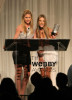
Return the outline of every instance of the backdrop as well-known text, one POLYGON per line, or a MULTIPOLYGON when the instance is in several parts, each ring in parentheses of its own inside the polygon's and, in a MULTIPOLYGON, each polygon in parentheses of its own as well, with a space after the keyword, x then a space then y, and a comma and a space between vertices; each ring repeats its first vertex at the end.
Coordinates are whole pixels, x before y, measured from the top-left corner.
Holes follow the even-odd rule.
MULTIPOLYGON (((35 30, 36 26, 37 18, 39 14, 45 14, 45 15, 47 19, 47 23, 50 28, 53 28, 54 24, 59 23, 57 24, 61 24, 60 25, 59 33, 57 38, 62 39, 70 39, 70 42, 68 46, 67 51, 60 51, 59 54, 59 72, 63 72, 67 74, 68 69, 69 67, 72 63, 72 27, 71 29, 72 25, 72 0, 0 0, 0 82, 3 77, 11 77, 14 81, 15 74, 15 70, 12 57, 12 53, 11 51, 7 52, 9 51, 4 51, 3 48, 5 41, 5 39, 12 39, 15 33, 16 29, 16 28, 21 22, 21 17, 24 10, 27 9, 31 10, 32 14, 33 14, 34 28, 35 30)), ((30 87, 31 83, 29 83, 28 88, 30 93, 32 89, 31 88, 33 87, 30 87)))

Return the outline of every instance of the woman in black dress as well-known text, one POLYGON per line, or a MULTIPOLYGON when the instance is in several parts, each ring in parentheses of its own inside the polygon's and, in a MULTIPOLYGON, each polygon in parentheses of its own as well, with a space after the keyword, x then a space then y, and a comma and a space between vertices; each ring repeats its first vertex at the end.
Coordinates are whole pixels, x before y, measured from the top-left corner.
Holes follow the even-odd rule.
MULTIPOLYGON (((18 91, 19 95, 24 95, 27 83, 28 83, 28 81, 30 73, 31 60, 30 55, 29 47, 27 45, 25 48, 25 45, 23 49, 23 47, 19 49, 21 50, 17 51, 14 51, 13 54, 13 59, 15 66, 15 71, 16 69, 15 76, 16 84, 18 91), (24 68, 24 76, 22 81, 21 83, 21 78, 22 68, 24 68), (21 85, 22 82, 22 87, 21 85)), ((26 39, 30 38, 29 39, 33 38, 33 22, 32 15, 31 11, 27 10, 26 9, 23 13, 22 17, 22 21, 20 25, 17 27, 16 32, 14 38, 15 39, 25 39, 28 38, 26 39)))

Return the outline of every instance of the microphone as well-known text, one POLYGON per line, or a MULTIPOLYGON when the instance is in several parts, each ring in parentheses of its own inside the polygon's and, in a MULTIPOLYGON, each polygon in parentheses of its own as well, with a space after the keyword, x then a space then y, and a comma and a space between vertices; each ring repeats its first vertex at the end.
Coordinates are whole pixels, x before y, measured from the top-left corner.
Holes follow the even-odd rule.
POLYGON ((54 24, 54 27, 52 33, 51 31, 51 35, 55 35, 53 36, 57 35, 57 33, 59 29, 60 25, 58 24, 54 24))

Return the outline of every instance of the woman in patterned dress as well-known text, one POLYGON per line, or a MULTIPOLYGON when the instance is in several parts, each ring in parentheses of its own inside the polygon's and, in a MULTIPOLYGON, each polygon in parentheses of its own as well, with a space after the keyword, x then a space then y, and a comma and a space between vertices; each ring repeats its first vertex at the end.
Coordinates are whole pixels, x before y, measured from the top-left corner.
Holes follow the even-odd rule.
MULTIPOLYGON (((42 14, 38 17, 37 22, 37 26, 34 36, 35 40, 36 38, 41 39, 55 39, 57 34, 56 35, 52 35, 52 29, 48 27, 47 28, 47 23, 45 15, 42 14)), ((57 52, 53 51, 56 50, 53 48, 55 47, 46 43, 44 46, 43 43, 40 43, 40 44, 38 52, 39 58, 39 62, 48 62, 46 63, 51 62, 57 62, 57 52)), ((51 68, 53 67, 49 66, 43 66, 41 67, 40 68, 40 69, 42 77, 47 77, 51 78, 50 74, 51 72, 51 68)))

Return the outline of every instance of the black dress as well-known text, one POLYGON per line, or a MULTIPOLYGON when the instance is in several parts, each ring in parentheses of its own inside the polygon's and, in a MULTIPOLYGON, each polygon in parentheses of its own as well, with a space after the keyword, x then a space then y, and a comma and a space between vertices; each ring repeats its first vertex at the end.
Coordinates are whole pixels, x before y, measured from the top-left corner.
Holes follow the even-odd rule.
POLYGON ((27 65, 28 66, 28 70, 29 70, 29 66, 31 63, 30 53, 29 48, 25 47, 25 49, 23 50, 17 51, 13 51, 13 55, 12 53, 14 64, 20 65, 17 67, 23 67, 21 66, 27 65))
MULTIPOLYGON (((31 63, 30 52, 29 47, 26 46, 25 48, 25 45, 23 49, 23 47, 18 51, 13 51, 13 55, 12 53, 14 64, 16 64, 20 67, 25 66, 23 65, 27 65, 29 71, 29 66, 31 63)), ((25 39, 25 37, 26 37, 24 33, 22 33, 24 32, 20 33, 20 35, 18 39, 25 39)), ((32 38, 34 36, 29 34, 27 37, 28 38, 32 38)))

